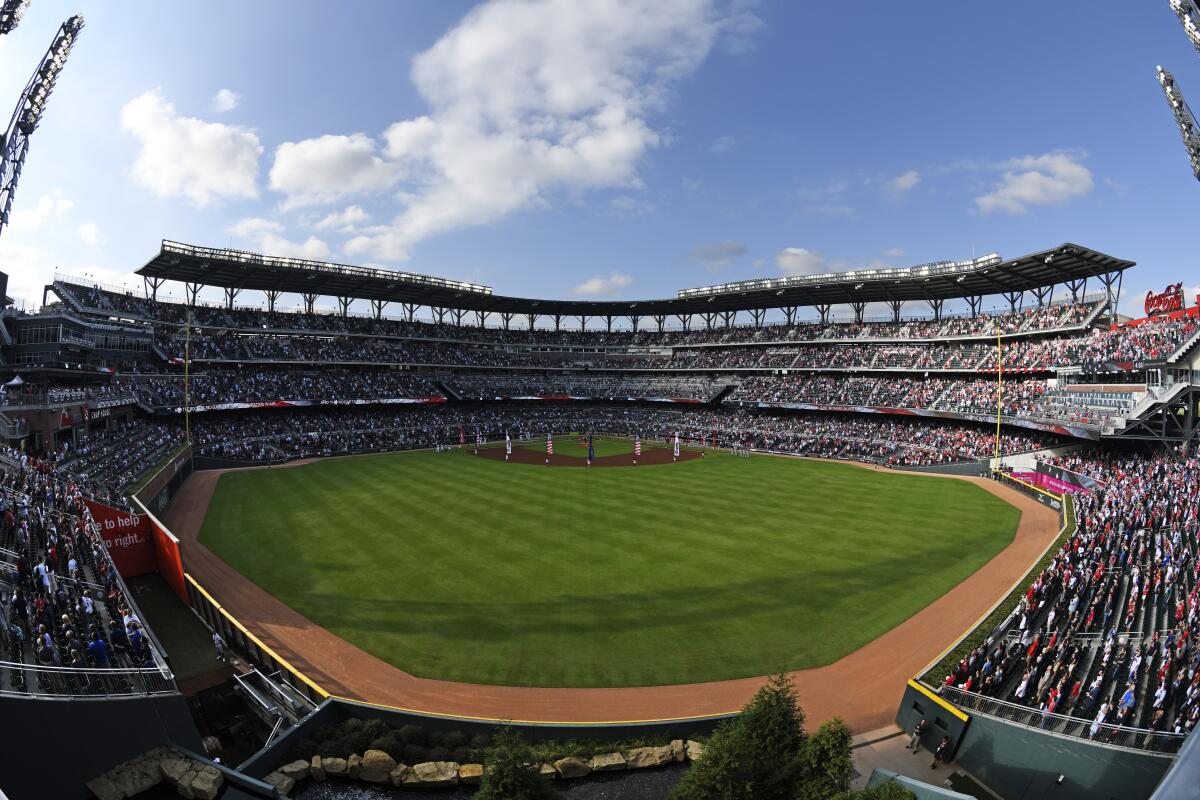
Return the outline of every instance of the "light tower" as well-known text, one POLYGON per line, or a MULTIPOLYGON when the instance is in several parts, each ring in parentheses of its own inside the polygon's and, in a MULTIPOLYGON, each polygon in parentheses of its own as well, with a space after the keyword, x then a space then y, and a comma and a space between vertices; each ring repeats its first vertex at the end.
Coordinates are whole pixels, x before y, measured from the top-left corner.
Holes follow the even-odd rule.
MULTIPOLYGON (((7 129, 0 136, 0 234, 8 222, 15 191, 29 147, 29 138, 39 125, 48 99, 84 23, 82 16, 75 15, 62 24, 18 101, 7 129)), ((7 14, 10 6, 19 10, 12 13, 14 27, 25 2, 6 2, 2 7, 7 14)))
POLYGON ((0 35, 8 33, 14 29, 19 23, 23 15, 29 4, 29 0, 0 0, 0 35))
POLYGON ((1187 152, 1192 171, 1196 178, 1200 181, 1200 127, 1178 88, 1172 74, 1160 65, 1157 69, 1157 77, 1173 113, 1187 152))
POLYGON ((1197 51, 1200 52, 1200 9, 1194 0, 1168 0, 1173 11, 1179 19, 1189 39, 1197 51))

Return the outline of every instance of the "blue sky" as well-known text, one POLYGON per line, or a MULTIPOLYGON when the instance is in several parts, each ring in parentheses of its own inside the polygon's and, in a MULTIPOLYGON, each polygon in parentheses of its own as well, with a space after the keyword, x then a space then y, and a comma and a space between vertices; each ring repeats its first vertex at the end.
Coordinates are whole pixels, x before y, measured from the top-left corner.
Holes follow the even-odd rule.
POLYGON ((1200 193, 1155 77, 1156 64, 1172 69, 1185 95, 1200 99, 1200 61, 1166 3, 939 2, 875 4, 662 0, 394 3, 317 4, 305 1, 195 4, 34 0, 18 30, 0 39, 0 96, 13 102, 61 19, 80 11, 88 20, 30 149, 10 229, 0 235, 0 270, 10 273, 12 295, 35 306, 54 271, 141 286, 130 274, 156 251, 160 238, 384 266, 486 283, 499 293, 546 297, 646 298, 670 295, 679 288, 746 278, 964 258, 993 251, 1012 257, 1070 240, 1140 263, 1125 283, 1129 309, 1152 287, 1199 284, 1192 237, 1200 193))

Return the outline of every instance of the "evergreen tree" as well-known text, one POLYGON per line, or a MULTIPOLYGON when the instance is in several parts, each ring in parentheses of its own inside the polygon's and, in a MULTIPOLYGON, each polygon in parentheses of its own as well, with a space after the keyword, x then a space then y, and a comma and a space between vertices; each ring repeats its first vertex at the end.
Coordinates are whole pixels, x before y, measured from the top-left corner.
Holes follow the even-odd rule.
POLYGON ((485 768, 479 791, 474 796, 474 800, 552 800, 560 796, 546 779, 539 775, 529 747, 519 734, 507 727, 496 735, 485 753, 485 768))
POLYGON ((842 719, 836 717, 821 725, 817 732, 808 738, 801 758, 802 766, 802 778, 797 800, 826 800, 849 790, 850 781, 854 773, 852 755, 852 735, 842 719))

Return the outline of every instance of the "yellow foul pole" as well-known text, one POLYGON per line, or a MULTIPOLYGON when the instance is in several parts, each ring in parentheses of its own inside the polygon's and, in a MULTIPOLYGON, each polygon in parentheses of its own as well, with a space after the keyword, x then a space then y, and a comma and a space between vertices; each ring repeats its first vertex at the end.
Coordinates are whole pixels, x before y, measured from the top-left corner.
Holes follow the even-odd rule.
POLYGON ((1002 384, 1003 366, 1001 344, 1001 336, 998 329, 997 336, 997 364, 998 370, 997 393, 997 409, 995 443, 995 471, 999 471, 1000 465, 1000 447, 1001 425, 1002 403, 1002 384))

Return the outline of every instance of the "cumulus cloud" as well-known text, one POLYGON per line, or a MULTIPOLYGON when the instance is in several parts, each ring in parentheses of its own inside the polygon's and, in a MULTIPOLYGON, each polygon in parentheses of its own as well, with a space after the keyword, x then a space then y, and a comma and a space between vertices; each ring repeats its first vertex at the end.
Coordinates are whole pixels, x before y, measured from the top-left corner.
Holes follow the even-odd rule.
POLYGON ((377 154, 377 143, 363 132, 349 135, 327 135, 298 142, 287 142, 277 147, 269 176, 270 188, 287 195, 284 209, 332 202, 349 195, 383 191, 393 186, 402 175, 399 164, 386 161, 377 154))
POLYGON ((575 286, 572 290, 573 295, 583 297, 614 297, 621 294, 622 290, 631 284, 633 279, 630 275, 612 271, 608 276, 596 276, 575 286))
POLYGON ((747 253, 747 249, 743 243, 730 240, 713 244, 701 244, 692 248, 689 254, 690 259, 700 264, 709 272, 719 272, 731 266, 737 258, 747 253))
POLYGON ((710 143, 709 150, 715 155, 722 155, 731 152, 737 148, 737 140, 731 136, 722 136, 716 138, 710 143))
POLYGON ((905 252, 902 248, 896 247, 892 247, 883 251, 883 255, 888 258, 900 258, 904 256, 905 252))
POLYGON ((1091 173, 1081 162, 1083 155, 1077 153, 1058 152, 1035 156, 1026 156, 1012 159, 1004 165, 1005 171, 1000 181, 986 194, 973 199, 980 213, 987 214, 997 211, 1015 214, 1025 214, 1031 206, 1062 205, 1073 199, 1088 194, 1095 184, 1091 173))
POLYGON ((429 113, 395 123, 384 132, 381 144, 365 136, 327 137, 281 145, 271 172, 271 187, 288 195, 284 205, 329 202, 348 194, 396 186, 401 209, 388 224, 374 226, 347 242, 347 251, 385 260, 405 258, 412 244, 450 230, 491 223, 516 210, 551 203, 558 192, 574 193, 598 187, 638 187, 638 163, 664 139, 652 122, 681 80, 696 71, 719 37, 744 35, 754 30, 754 15, 739 4, 735 14, 718 11, 712 0, 618 0, 607 3, 579 3, 574 0, 492 0, 477 7, 412 63, 411 77, 429 113))
POLYGON ((786 277, 819 274, 828 270, 828 266, 824 257, 819 254, 804 248, 796 247, 788 247, 778 253, 775 258, 777 266, 786 277))
POLYGON ((40 196, 33 205, 17 204, 11 212, 9 227, 10 232, 37 231, 48 221, 62 217, 73 208, 74 202, 64 197, 61 189, 55 189, 40 196))
POLYGON ((895 177, 888 182, 887 186, 890 191, 895 194, 902 194, 907 192, 913 188, 920 182, 921 178, 920 173, 915 170, 910 170, 895 177))
POLYGON ((353 231, 369 220, 369 214, 361 207, 357 205, 352 205, 340 211, 331 212, 314 224, 318 230, 331 230, 345 233, 353 231))
POLYGON ((121 111, 121 126, 139 140, 139 151, 132 169, 133 180, 159 197, 184 196, 199 208, 226 198, 256 198, 258 194, 256 185, 259 157, 264 151, 256 134, 247 129, 180 115, 172 104, 165 100, 157 88, 128 101, 121 111))
POLYGON ((261 218, 253 217, 240 220, 227 229, 231 235, 248 243, 256 251, 278 256, 320 260, 329 258, 331 250, 326 242, 312 235, 302 242, 293 241, 283 235, 285 227, 277 221, 261 218))
POLYGON ((229 89, 223 87, 212 97, 212 108, 217 113, 226 113, 233 110, 238 107, 241 97, 229 89))
POLYGON ((100 241, 100 232, 98 227, 95 223, 87 222, 80 225, 78 229, 78 233, 81 240, 85 245, 92 246, 96 246, 100 241))

